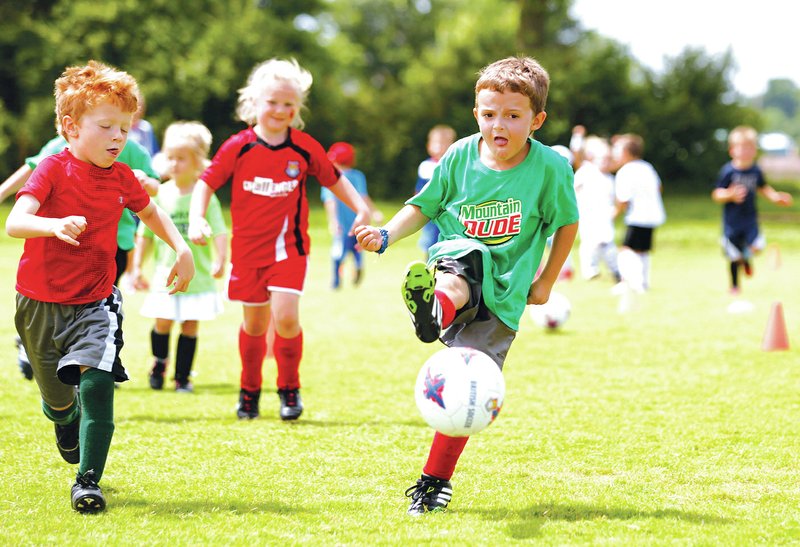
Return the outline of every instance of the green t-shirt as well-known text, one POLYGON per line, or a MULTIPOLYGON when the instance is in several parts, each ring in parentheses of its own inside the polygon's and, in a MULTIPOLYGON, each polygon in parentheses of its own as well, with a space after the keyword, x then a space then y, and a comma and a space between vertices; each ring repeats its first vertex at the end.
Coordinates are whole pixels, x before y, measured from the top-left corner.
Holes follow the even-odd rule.
MULTIPOLYGON (((188 287, 186 294, 217 292, 216 280, 211 276, 212 254, 212 244, 204 245, 196 245, 188 239, 188 228, 191 193, 182 195, 172 180, 161 185, 158 195, 153 200, 168 214, 190 248, 194 259, 195 267, 195 275, 188 287)), ((139 227, 139 234, 153 240, 153 251, 154 271, 150 285, 152 291, 169 292, 169 288, 165 286, 168 275, 176 259, 176 254, 169 245, 160 239, 155 237, 152 231, 142 223, 139 227)), ((205 217, 211 227, 212 237, 227 233, 227 229, 218 198, 212 194, 205 217)))
POLYGON ((511 329, 518 330, 520 318, 526 306, 528 293, 542 257, 547 238, 560 227, 577 222, 578 214, 573 185, 573 171, 568 162, 549 147, 529 138, 530 149, 523 162, 511 169, 499 171, 487 167, 479 158, 480 133, 460 140, 450 147, 435 169, 432 178, 424 188, 405 203, 420 207, 422 213, 429 217, 440 230, 439 242, 429 249, 429 264, 444 256, 458 258, 476 249, 481 253, 484 272, 482 291, 485 305, 511 329))
MULTIPOLYGON (((149 152, 142 146, 129 138, 127 143, 116 160, 127 165, 133 169, 140 169, 155 180, 160 180, 158 173, 154 170, 149 152)), ((117 243, 118 247, 124 250, 131 250, 134 246, 134 238, 136 230, 136 223, 131 211, 125 208, 118 224, 117 243)), ((37 155, 26 158, 26 164, 33 170, 45 157, 61 152, 69 144, 63 136, 59 135, 46 143, 37 155)))

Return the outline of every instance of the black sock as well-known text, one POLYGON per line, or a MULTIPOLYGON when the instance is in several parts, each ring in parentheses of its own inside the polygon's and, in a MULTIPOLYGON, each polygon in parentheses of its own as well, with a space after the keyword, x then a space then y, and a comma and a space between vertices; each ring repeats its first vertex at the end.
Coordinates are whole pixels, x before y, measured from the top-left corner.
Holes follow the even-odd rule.
POLYGON ((738 288, 738 279, 739 263, 736 261, 731 261, 730 264, 731 286, 733 288, 738 288))
POLYGON ((197 337, 191 337, 181 334, 178 339, 175 363, 175 381, 180 384, 186 384, 189 380, 190 375, 196 351, 197 341, 197 337))
POLYGON ((151 332, 151 345, 152 353, 156 361, 156 366, 153 371, 160 374, 164 372, 169 353, 169 333, 162 334, 157 333, 154 328, 151 332))
POLYGON ((113 420, 114 385, 114 378, 112 374, 98 369, 89 368, 80 376, 80 387, 82 410, 82 417, 80 427, 80 461, 79 472, 82 476, 86 471, 94 470, 98 482, 102 476, 115 426, 113 420))

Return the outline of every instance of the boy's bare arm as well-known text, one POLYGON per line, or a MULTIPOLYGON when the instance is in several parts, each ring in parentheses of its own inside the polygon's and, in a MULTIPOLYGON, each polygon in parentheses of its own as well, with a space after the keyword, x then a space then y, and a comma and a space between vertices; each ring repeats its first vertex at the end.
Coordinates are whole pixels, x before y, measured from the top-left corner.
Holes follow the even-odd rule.
POLYGON ((776 205, 785 206, 790 206, 793 202, 792 195, 786 192, 777 191, 769 185, 766 185, 759 189, 759 193, 776 205))
MULTIPOLYGON (((383 228, 387 233, 386 247, 421 229, 430 219, 421 212, 419 207, 412 205, 405 205, 383 228)), ((384 243, 380 227, 362 225, 356 227, 355 232, 358 243, 366 250, 375 252, 380 251, 384 243)))
POLYGON ((85 217, 76 215, 62 218, 52 218, 37 216, 36 212, 40 209, 40 202, 30 194, 23 194, 17 201, 9 214, 6 223, 6 231, 9 236, 17 238, 55 237, 75 247, 81 245, 77 239, 82 232, 86 230, 87 224, 85 217))
POLYGON ((715 188, 711 193, 712 200, 718 203, 726 203, 730 202, 739 203, 743 202, 747 195, 747 191, 746 187, 740 184, 733 184, 726 188, 715 188))
POLYGON ((554 235, 551 249, 544 267, 539 277, 532 284, 528 294, 527 304, 545 304, 549 299, 550 293, 554 284, 558 278, 559 273, 571 250, 578 230, 578 222, 563 226, 557 229, 554 235))
POLYGON ((142 222, 158 237, 164 241, 175 251, 177 256, 176 261, 167 279, 167 286, 174 285, 169 294, 185 291, 194 275, 194 265, 191 251, 188 246, 168 215, 151 201, 146 207, 137 213, 142 222))

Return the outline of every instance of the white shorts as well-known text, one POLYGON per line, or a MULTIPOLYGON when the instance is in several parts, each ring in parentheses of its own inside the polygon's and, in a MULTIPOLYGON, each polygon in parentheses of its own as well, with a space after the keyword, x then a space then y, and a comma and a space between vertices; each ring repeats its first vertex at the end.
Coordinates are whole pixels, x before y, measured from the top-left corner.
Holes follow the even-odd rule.
POLYGON ((214 319, 223 311, 222 298, 220 294, 215 292, 192 294, 180 294, 170 295, 165 292, 149 292, 145 299, 140 312, 143 316, 152 318, 172 320, 178 322, 183 322, 189 320, 196 320, 201 321, 214 319))

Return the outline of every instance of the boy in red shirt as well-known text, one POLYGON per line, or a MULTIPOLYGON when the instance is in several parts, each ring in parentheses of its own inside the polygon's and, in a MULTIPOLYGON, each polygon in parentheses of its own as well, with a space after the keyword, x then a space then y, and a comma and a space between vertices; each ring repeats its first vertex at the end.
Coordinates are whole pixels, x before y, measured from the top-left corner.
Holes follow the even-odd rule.
POLYGON ((6 221, 9 236, 27 239, 17 272, 16 327, 31 363, 42 398, 43 413, 55 424, 58 451, 68 463, 79 464, 76 481, 71 490, 72 507, 78 512, 98 512, 107 504, 98 484, 102 476, 114 428, 113 415, 114 384, 129 379, 118 355, 123 345, 121 295, 114 285, 117 225, 125 207, 129 209, 176 251, 177 258, 168 280, 173 292, 184 291, 195 272, 191 252, 168 216, 153 203, 129 167, 115 161, 125 145, 136 103, 137 83, 130 75, 92 60, 85 66, 68 68, 55 83, 57 127, 69 143, 69 148, 42 161, 17 195, 17 200, 6 221))
POLYGON ((299 365, 302 357, 303 335, 299 320, 299 299, 303 289, 309 253, 307 177, 312 175, 357 214, 354 226, 369 222, 369 206, 344 175, 332 164, 320 143, 302 130, 303 124, 300 114, 312 82, 312 76, 293 60, 272 59, 255 66, 240 94, 237 114, 249 127, 226 140, 214 156, 212 163, 195 186, 190 214, 189 237, 194 244, 205 244, 210 231, 204 218, 211 194, 231 180, 231 272, 227 297, 243 303, 243 323, 239 333, 239 349, 242 365, 240 397, 237 414, 240 419, 258 418, 262 379, 262 365, 267 352, 267 331, 272 321, 275 331, 273 351, 278 367, 277 380, 281 420, 297 420, 304 409, 300 396, 299 365))

